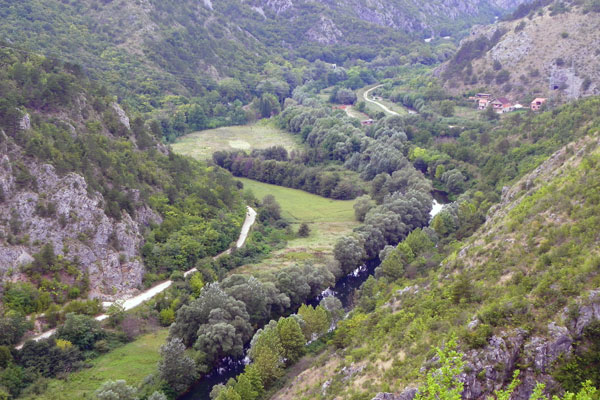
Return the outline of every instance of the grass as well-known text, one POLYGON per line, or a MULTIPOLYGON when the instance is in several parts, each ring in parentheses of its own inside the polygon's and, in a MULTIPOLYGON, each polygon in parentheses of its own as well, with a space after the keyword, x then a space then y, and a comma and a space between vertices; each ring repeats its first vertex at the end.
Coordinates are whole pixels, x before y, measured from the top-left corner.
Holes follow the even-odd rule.
POLYGON ((244 183, 244 189, 250 189, 259 200, 268 194, 273 195, 281 206, 283 218, 290 222, 292 228, 295 233, 301 223, 307 223, 311 231, 309 236, 305 238, 294 238, 289 240, 285 249, 274 252, 267 260, 255 265, 243 266, 235 272, 240 273, 249 273, 280 268, 295 263, 310 262, 323 264, 331 260, 333 247, 338 238, 351 232, 358 224, 354 216, 353 201, 332 200, 302 191, 259 182, 247 179, 238 179, 244 183))
POLYGON ((41 394, 32 396, 26 399, 48 400, 95 399, 94 393, 105 381, 110 380, 125 379, 129 385, 136 386, 140 385, 146 376, 155 372, 159 356, 159 347, 165 343, 169 330, 165 328, 152 333, 141 336, 136 340, 91 361, 92 367, 70 374, 66 380, 53 379, 49 381, 47 391, 41 394))
POLYGON ((299 144, 299 140, 292 135, 277 128, 270 121, 262 121, 252 125, 225 127, 197 132, 179 138, 172 146, 173 151, 177 153, 189 156, 202 160, 211 158, 214 152, 224 150, 243 150, 262 149, 277 145, 283 146, 289 151, 298 148, 299 144))

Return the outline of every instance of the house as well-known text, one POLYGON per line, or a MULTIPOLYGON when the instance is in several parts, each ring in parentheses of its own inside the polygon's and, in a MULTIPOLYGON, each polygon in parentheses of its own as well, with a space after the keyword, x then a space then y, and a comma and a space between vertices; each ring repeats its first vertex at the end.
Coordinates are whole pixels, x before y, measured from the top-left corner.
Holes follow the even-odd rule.
POLYGON ((374 121, 373 119, 369 119, 361 121, 361 124, 364 126, 373 125, 374 121))
POLYGON ((514 108, 512 104, 507 98, 501 97, 500 97, 491 103, 494 109, 497 113, 504 113, 509 112, 514 110, 514 108))
POLYGON ((483 110, 487 108, 490 102, 488 99, 479 99, 478 102, 478 108, 479 110, 483 110))
POLYGON ((488 101, 491 97, 491 94, 482 93, 478 93, 474 96, 471 96, 470 95, 469 100, 473 100, 488 99, 488 101))
POLYGON ((535 98, 531 103, 531 110, 535 111, 539 111, 547 99, 545 98, 535 98))

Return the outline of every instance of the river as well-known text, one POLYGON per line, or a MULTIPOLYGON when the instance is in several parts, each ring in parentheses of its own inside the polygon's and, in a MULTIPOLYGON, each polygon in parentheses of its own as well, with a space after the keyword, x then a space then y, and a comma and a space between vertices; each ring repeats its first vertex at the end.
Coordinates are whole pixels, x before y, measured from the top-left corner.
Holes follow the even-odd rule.
MULTIPOLYGON (((243 372, 246 364, 250 361, 247 357, 227 357, 221 361, 220 366, 214 369, 210 374, 205 376, 185 394, 178 398, 181 400, 207 400, 211 391, 213 386, 219 384, 225 384, 230 378, 234 378, 243 372)), ((328 288, 318 296, 306 302, 307 304, 315 306, 325 297, 335 295, 341 302, 344 307, 348 312, 353 306, 352 302, 354 290, 359 288, 362 283, 371 275, 379 264, 379 260, 375 259, 358 268, 350 274, 340 279, 333 288, 328 288)))
MULTIPOLYGON (((211 397, 209 395, 214 385, 225 384, 230 378, 234 378, 243 372, 246 364, 250 361, 247 357, 228 357, 220 361, 220 365, 214 369, 211 373, 205 376, 200 380, 185 394, 179 397, 179 400, 207 400, 211 397)), ((358 289, 367 278, 374 273, 375 269, 380 263, 379 259, 369 260, 365 265, 358 268, 350 274, 338 280, 333 288, 329 288, 324 291, 317 297, 307 301, 307 304, 315 306, 325 297, 335 295, 341 302, 344 308, 348 311, 353 308, 352 300, 355 289, 358 289)), ((435 196, 432 205, 431 218, 438 214, 447 200, 447 198, 439 193, 435 196)))

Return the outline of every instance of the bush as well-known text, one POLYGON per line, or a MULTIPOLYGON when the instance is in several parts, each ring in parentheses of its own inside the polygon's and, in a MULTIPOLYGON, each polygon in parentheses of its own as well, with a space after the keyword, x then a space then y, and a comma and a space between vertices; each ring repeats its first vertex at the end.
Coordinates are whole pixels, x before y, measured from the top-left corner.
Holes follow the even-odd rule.
POLYGON ((299 228, 298 232, 298 236, 301 237, 308 237, 310 234, 310 229, 307 223, 302 223, 299 228))
POLYGON ((94 346, 95 342, 105 336, 104 332, 101 328, 99 322, 89 316, 83 315, 78 315, 70 312, 66 317, 65 324, 58 328, 57 335, 59 338, 67 340, 83 350, 91 350, 94 346))

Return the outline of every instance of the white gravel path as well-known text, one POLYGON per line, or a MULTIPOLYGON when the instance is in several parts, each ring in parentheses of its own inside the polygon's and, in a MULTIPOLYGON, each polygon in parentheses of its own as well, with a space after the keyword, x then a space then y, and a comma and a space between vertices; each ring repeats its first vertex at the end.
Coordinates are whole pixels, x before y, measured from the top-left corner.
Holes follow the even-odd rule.
MULTIPOLYGON (((122 300, 121 304, 125 311, 130 310, 136 307, 160 293, 161 293, 171 286, 173 282, 170 280, 161 283, 135 296, 125 300, 122 300)), ((236 249, 243 246, 249 233, 250 229, 255 222, 257 214, 255 210, 248 206, 245 220, 241 229, 240 235, 235 245, 236 249)), ((37 341, 48 338, 54 334, 57 329, 52 329, 30 339, 31 340, 37 341)), ((95 317, 95 320, 102 321, 110 317, 108 314, 102 314, 95 317)), ((186 277, 196 271, 198 270, 194 268, 184 273, 186 277)), ((214 257, 217 258, 225 254, 229 254, 231 249, 228 250, 214 257)), ((108 307, 113 303, 107 302, 103 303, 104 307, 108 307)), ((23 346, 23 342, 15 347, 20 350, 23 346)))
POLYGON ((368 90, 363 93, 363 97, 366 102, 372 103, 378 106, 383 109, 383 110, 389 114, 394 115, 398 115, 400 114, 396 112, 392 110, 391 110, 384 105, 374 100, 369 99, 369 93, 374 90, 378 88, 384 86, 382 85, 378 85, 368 90))

